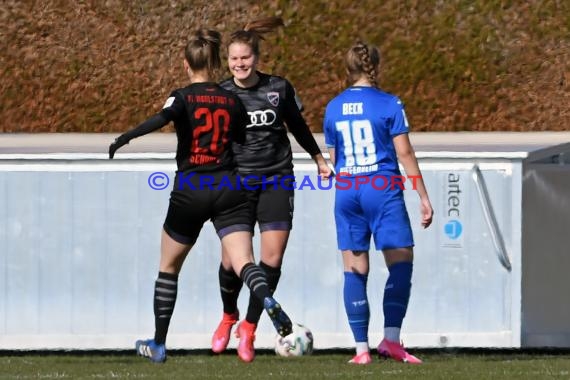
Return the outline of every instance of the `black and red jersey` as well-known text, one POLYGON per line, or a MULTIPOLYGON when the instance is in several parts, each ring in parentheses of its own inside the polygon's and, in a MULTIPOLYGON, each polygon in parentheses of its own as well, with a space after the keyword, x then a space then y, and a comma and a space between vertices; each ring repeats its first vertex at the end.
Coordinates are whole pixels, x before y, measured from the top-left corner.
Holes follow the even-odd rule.
POLYGON ((178 89, 172 92, 164 105, 160 114, 169 121, 173 121, 178 139, 176 158, 179 171, 213 171, 223 169, 230 169, 235 166, 233 158, 231 141, 243 141, 245 128, 247 124, 247 115, 242 103, 236 95, 222 88, 217 83, 194 83, 184 88, 178 89))
POLYGON ((232 77, 219 84, 224 88, 236 94, 241 100, 249 117, 243 144, 234 143, 233 148, 239 172, 243 174, 263 174, 267 175, 280 174, 291 174, 293 169, 291 145, 287 135, 288 130, 292 133, 301 146, 311 155, 319 154, 320 150, 305 121, 301 114, 301 105, 296 96, 294 88, 286 79, 258 72, 259 80, 255 86, 248 88, 237 87, 232 77))

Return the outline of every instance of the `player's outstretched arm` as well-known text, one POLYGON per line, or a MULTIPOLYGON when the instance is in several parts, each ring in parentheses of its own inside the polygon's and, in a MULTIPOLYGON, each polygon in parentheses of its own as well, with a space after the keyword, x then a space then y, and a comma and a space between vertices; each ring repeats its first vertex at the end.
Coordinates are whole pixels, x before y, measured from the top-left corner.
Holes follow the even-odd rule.
POLYGON ((109 159, 113 159, 115 153, 118 149, 127 144, 133 139, 137 137, 142 136, 161 128, 166 125, 169 121, 163 114, 159 113, 159 114, 153 116, 145 121, 135 128, 123 134, 116 138, 114 142, 110 144, 109 149, 109 159))

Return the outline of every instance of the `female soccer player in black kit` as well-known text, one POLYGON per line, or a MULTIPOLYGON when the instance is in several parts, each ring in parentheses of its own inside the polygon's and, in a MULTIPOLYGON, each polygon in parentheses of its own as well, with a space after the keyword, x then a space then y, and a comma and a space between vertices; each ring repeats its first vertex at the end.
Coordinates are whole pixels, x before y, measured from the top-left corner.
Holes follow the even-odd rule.
MULTIPOLYGON (((328 178, 332 173, 324 158, 303 117, 292 85, 284 78, 259 72, 255 69, 259 58, 259 44, 262 34, 284 25, 280 18, 268 18, 248 23, 243 29, 232 34, 228 47, 228 66, 233 77, 221 83, 222 87, 238 95, 250 115, 243 145, 234 144, 238 171, 242 178, 248 177, 248 195, 254 214, 250 223, 252 232, 257 221, 261 234, 261 258, 259 266, 265 271, 271 292, 275 291, 281 272, 282 260, 292 226, 294 191, 291 184, 283 178, 292 178, 293 172, 292 153, 287 131, 291 132, 300 145, 311 155, 318 167, 320 177, 328 178)), ((212 338, 212 350, 217 353, 223 352, 227 347, 232 326, 239 320, 237 300, 243 282, 233 269, 226 250, 222 247, 222 260, 219 270, 220 289, 223 302, 223 317, 212 338)), ((251 362, 255 355, 254 349, 255 331, 264 306, 251 294, 246 318, 238 326, 236 334, 239 338, 238 355, 244 362, 251 362)))
POLYGON ((190 78, 191 85, 172 92, 161 112, 147 120, 134 129, 118 137, 108 150, 112 159, 116 150, 134 138, 155 131, 173 120, 178 140, 176 159, 178 168, 162 233, 159 272, 155 283, 154 298, 155 332, 154 339, 136 341, 136 350, 138 354, 158 363, 166 361, 165 341, 177 295, 178 276, 186 256, 196 241, 204 223, 211 218, 230 266, 253 292, 270 316, 279 334, 285 336, 291 332, 291 322, 280 306, 273 298, 264 272, 255 264, 253 256, 250 208, 245 194, 238 189, 231 145, 234 140, 243 142, 247 118, 245 109, 237 96, 211 81, 214 71, 220 68, 220 35, 217 31, 199 30, 193 34, 185 50, 184 66, 190 78), (212 186, 204 189, 200 187, 200 176, 208 176, 212 186))

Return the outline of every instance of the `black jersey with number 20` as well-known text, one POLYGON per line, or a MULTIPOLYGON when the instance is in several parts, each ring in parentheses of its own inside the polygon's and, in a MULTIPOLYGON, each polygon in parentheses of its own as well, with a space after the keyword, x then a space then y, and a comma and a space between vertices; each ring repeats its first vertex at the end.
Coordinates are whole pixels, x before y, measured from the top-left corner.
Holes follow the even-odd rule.
POLYGON ((179 171, 217 171, 234 167, 234 162, 231 145, 232 141, 243 142, 245 129, 247 122, 247 115, 242 103, 236 95, 222 88, 215 83, 195 83, 186 87, 173 91, 164 105, 161 114, 167 119, 173 121, 178 139, 176 159, 179 171))

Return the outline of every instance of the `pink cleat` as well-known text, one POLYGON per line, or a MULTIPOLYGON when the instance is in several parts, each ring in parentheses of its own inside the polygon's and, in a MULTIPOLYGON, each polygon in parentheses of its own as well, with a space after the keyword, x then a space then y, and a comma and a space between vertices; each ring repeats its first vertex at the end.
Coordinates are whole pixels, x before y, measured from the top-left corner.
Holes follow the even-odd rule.
POLYGON ((363 365, 370 364, 372 361, 371 357, 369 352, 364 352, 360 354, 353 357, 348 363, 350 364, 354 364, 363 365))
POLYGON ((405 351, 404 346, 399 343, 390 341, 386 339, 383 339, 377 348, 379 355, 387 358, 391 358, 397 361, 413 364, 420 364, 423 362, 421 360, 405 351))
POLYGON ((238 322, 239 316, 239 312, 237 311, 232 314, 228 314, 224 313, 222 320, 219 324, 213 335, 211 343, 213 353, 220 353, 224 351, 227 347, 229 342, 231 330, 234 324, 238 322))
POLYGON ((247 363, 252 362, 255 357, 255 352, 253 344, 255 340, 255 332, 257 325, 244 320, 239 324, 235 334, 238 339, 239 337, 239 342, 237 350, 238 355, 241 360, 247 363))

